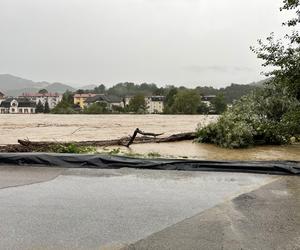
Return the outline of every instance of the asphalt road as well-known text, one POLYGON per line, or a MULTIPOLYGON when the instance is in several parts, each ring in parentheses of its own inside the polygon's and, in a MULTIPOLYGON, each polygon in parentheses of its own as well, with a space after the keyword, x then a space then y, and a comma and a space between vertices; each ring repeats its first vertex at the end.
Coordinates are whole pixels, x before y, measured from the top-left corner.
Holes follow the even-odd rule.
POLYGON ((275 250, 296 250, 300 249, 300 186, 299 177, 283 177, 271 183, 251 192, 243 194, 231 200, 216 206, 192 217, 182 221, 150 236, 124 248, 124 250, 153 250, 178 249, 182 250, 201 249, 217 250, 221 249, 240 250, 252 249, 275 250))
MULTIPOLYGON (((131 169, 107 170, 49 168, 0 166, 0 249, 119 249, 123 247, 134 249, 196 249, 198 242, 188 240, 182 241, 187 232, 194 232, 193 227, 183 227, 186 233, 178 226, 190 219, 195 222, 194 226, 198 227, 198 215, 205 221, 202 216, 208 211, 215 209, 222 204, 226 204, 234 198, 270 183, 276 182, 280 177, 262 175, 235 173, 222 173, 137 170, 131 169), (191 242, 188 248, 178 248, 181 242, 191 242), (168 235, 169 239, 163 236, 168 235)), ((217 237, 223 238, 221 229, 223 224, 213 223, 206 223, 209 227, 202 229, 208 234, 204 237, 212 237, 214 231, 218 232, 217 237)), ((219 217, 218 213, 210 212, 207 218, 212 222, 219 217)), ((244 232, 248 227, 243 227, 244 232)), ((250 199, 245 196, 246 201, 250 199)))

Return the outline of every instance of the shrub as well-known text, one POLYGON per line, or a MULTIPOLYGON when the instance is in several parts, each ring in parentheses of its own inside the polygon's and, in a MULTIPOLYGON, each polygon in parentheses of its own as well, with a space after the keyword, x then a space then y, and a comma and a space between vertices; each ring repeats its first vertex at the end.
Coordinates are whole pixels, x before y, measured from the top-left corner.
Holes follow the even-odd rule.
POLYGON ((284 90, 277 89, 269 86, 262 90, 257 90, 248 95, 241 98, 231 109, 227 111, 220 117, 216 123, 207 126, 203 128, 198 127, 197 132, 198 142, 213 143, 223 147, 232 148, 242 148, 260 144, 282 144, 289 143, 292 136, 299 134, 300 111, 300 104, 296 99, 287 95, 284 90))

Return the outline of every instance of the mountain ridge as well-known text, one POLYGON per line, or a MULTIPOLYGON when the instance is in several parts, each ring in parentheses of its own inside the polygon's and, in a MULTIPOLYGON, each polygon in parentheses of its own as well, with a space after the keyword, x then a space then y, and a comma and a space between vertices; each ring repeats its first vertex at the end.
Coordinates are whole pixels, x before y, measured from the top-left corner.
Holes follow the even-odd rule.
POLYGON ((56 82, 54 83, 50 83, 45 81, 39 82, 34 82, 34 81, 23 78, 9 74, 0 74, 0 91, 4 93, 7 96, 16 96, 21 95, 24 93, 38 92, 41 89, 45 89, 51 92, 63 93, 67 90, 73 91, 77 90, 75 88, 69 85, 61 83, 56 82))

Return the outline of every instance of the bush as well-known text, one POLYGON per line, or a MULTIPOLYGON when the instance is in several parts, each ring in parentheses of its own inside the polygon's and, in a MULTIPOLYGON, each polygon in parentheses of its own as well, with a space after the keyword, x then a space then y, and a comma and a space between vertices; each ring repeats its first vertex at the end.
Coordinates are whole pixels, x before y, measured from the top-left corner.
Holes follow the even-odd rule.
POLYGON ((69 143, 71 144, 63 145, 56 145, 52 147, 51 147, 49 151, 57 153, 70 153, 79 154, 92 153, 96 153, 96 148, 92 147, 79 146, 75 144, 69 143))
POLYGON ((296 99, 287 95, 284 90, 279 90, 269 86, 262 90, 257 90, 248 95, 243 97, 229 110, 222 115, 216 123, 207 126, 203 128, 198 128, 197 131, 198 142, 213 143, 225 148, 242 148, 262 144, 285 144, 290 142, 290 138, 300 133, 299 123, 300 121, 300 104, 296 99))

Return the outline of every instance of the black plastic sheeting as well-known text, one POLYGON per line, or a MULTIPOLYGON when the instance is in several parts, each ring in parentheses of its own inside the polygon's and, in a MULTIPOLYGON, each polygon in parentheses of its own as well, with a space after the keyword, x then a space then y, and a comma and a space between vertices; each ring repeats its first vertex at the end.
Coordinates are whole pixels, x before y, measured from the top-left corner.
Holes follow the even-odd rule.
POLYGON ((180 160, 158 159, 145 159, 103 155, 69 154, 30 153, 2 153, 0 156, 0 164, 23 165, 34 166, 32 165, 77 168, 91 168, 108 169, 131 168, 143 169, 164 170, 198 171, 213 171, 236 172, 258 173, 271 174, 287 174, 300 175, 300 162, 294 161, 217 161, 195 160, 180 160))

